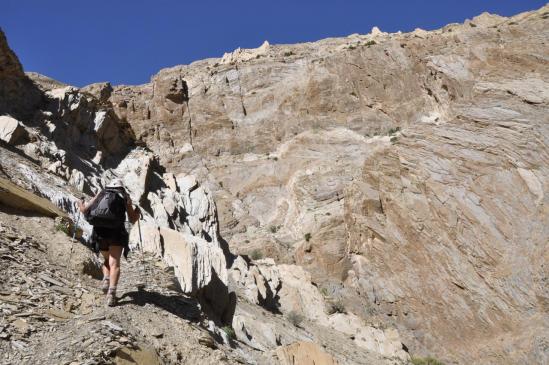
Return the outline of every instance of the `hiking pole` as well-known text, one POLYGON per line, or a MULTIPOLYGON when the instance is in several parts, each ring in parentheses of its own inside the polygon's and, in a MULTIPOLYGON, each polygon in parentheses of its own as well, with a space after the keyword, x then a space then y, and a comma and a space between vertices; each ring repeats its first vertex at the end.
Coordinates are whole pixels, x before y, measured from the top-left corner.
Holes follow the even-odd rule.
POLYGON ((143 288, 144 286, 146 289, 147 283, 147 272, 146 267, 144 261, 144 254, 142 237, 140 225, 140 220, 142 216, 140 211, 139 213, 139 217, 137 221, 139 237, 139 241, 141 254, 141 262, 143 270, 143 272, 145 276, 143 288))
MULTIPOLYGON (((69 265, 72 259, 72 256, 74 244, 74 242, 76 235, 81 214, 80 213, 79 215, 77 211, 77 215, 76 223, 74 229, 72 238, 71 243, 70 253, 68 263, 69 265)), ((83 198, 81 198, 81 201, 85 199, 83 198)))
POLYGON ((75 239, 76 233, 78 229, 78 226, 81 214, 78 214, 77 212, 77 217, 76 222, 73 233, 72 240, 73 242, 75 239))

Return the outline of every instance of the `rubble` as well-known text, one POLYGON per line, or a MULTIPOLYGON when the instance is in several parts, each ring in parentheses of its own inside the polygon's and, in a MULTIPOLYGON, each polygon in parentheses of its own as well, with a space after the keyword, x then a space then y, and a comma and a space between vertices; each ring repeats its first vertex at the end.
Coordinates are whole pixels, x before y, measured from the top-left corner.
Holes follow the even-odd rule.
MULTIPOLYGON (((82 275, 79 271, 73 270, 56 256, 48 253, 53 245, 66 249, 70 247, 71 239, 60 232, 59 237, 65 237, 61 242, 43 244, 40 237, 26 234, 12 224, 4 224, 7 215, 0 212, 0 274, 4 279, 0 284, 0 363, 13 364, 34 364, 38 359, 44 364, 76 364, 87 365, 116 363, 117 356, 128 354, 154 359, 168 350, 160 342, 156 351, 143 349, 144 338, 123 314, 125 305, 135 302, 144 305, 142 316, 147 313, 165 316, 170 312, 179 313, 195 323, 201 318, 196 301, 172 289, 173 278, 171 270, 163 270, 157 258, 150 255, 142 256, 136 252, 131 255, 130 262, 123 262, 123 273, 119 289, 122 305, 110 312, 105 308, 103 295, 99 288, 99 281, 82 275), (166 312, 157 311, 150 303, 157 303, 166 307, 166 312), (150 276, 141 290, 135 288, 144 282, 144 275, 150 276)), ((145 335, 160 340, 174 338, 173 328, 165 330, 154 327, 145 335)), ((31 226, 28 218, 11 216, 12 223, 24 221, 26 227, 31 226)), ((80 245, 75 247, 74 257, 85 254, 86 248, 80 245)), ((189 327, 191 322, 174 322, 177 329, 189 327)), ((213 349, 220 346, 204 343, 203 348, 213 349)), ((49 225, 54 226, 54 219, 42 218, 49 225)), ((204 337, 205 330, 197 330, 201 334, 196 337, 204 337)), ((44 229, 42 221, 36 229, 44 229)), ((206 354, 201 354, 202 358, 208 358, 206 354)))

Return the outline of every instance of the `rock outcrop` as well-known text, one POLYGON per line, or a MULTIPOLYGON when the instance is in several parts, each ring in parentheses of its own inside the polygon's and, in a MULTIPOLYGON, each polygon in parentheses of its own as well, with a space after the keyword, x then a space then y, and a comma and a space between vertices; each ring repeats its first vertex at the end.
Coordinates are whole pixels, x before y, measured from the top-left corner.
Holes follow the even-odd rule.
POLYGON ((31 213, 52 217, 67 217, 66 213, 62 211, 49 200, 35 195, 25 190, 8 180, 0 177, 0 202, 5 205, 20 210, 31 213))
POLYGON ((16 118, 30 117, 42 101, 41 94, 39 90, 25 74, 18 58, 9 47, 5 36, 0 27, 0 115, 10 115, 16 118))
MULTIPOLYGON (((26 139, 30 142, 13 151, 0 149, 0 170, 6 178, 2 185, 6 193, 0 194, 12 206, 47 214, 70 215, 84 231, 84 238, 89 238, 92 228, 75 208, 76 202, 84 194, 94 195, 112 178, 122 179, 133 202, 142 208, 148 241, 143 246, 173 267, 183 292, 199 299, 205 312, 218 322, 230 322, 235 302, 227 287, 227 266, 228 248, 220 236, 215 204, 208 189, 200 185, 193 175, 165 173, 156 156, 147 148, 134 146, 133 134, 126 123, 115 115, 108 100, 111 88, 108 83, 92 85, 82 90, 51 81, 41 75, 28 74, 36 79, 36 85, 23 73, 17 59, 9 49, 2 34, 2 66, 7 80, 16 77, 24 81, 13 83, 14 95, 26 93, 29 82, 40 95, 41 104, 27 106, 32 113, 20 113, 23 117, 20 121, 8 115, 0 115, 0 138, 9 145, 19 147, 21 141, 26 139), (46 205, 47 199, 54 203, 51 208, 46 205), (27 199, 33 193, 38 196, 34 199, 27 199)), ((133 234, 134 249, 143 243, 133 234)))
MULTIPOLYGON (((408 353, 404 349, 397 330, 393 328, 385 330, 368 325, 361 319, 341 306, 333 310, 328 300, 311 281, 311 276, 302 267, 294 265, 276 265, 272 259, 262 259, 249 264, 243 257, 239 256, 233 262, 229 274, 231 288, 243 299, 251 303, 259 305, 273 312, 279 312, 286 316, 295 326, 300 326, 302 321, 307 321, 313 323, 322 331, 337 331, 342 336, 350 338, 355 346, 384 357, 393 359, 401 363, 406 363, 410 358, 408 353)), ((237 313, 232 324, 238 339, 257 349, 263 350, 274 349, 279 352, 281 348, 276 348, 285 336, 283 331, 276 326, 263 323, 258 323, 246 313, 237 313)), ((312 335, 312 340, 318 340, 318 336, 312 335)))

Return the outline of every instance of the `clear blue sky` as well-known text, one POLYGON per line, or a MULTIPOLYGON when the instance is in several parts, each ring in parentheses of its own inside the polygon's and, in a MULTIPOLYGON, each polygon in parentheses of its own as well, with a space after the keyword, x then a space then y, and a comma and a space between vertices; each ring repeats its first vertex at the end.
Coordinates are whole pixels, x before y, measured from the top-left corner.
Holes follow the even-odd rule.
POLYGON ((93 82, 108 81, 114 84, 138 84, 147 82, 159 69, 179 64, 186 64, 199 59, 222 56, 224 52, 240 47, 250 48, 259 46, 265 39, 273 44, 302 42, 357 33, 367 34, 375 24, 383 31, 409 31, 415 28, 434 29, 451 22, 460 22, 486 11, 507 16, 541 7, 547 1, 525 0, 385 0, 381 1, 337 0, 197 0, 193 1, 175 0, 90 0, 86 1, 44 0, 2 0, 0 8, 0 26, 7 35, 11 47, 18 55, 26 71, 35 71, 76 86, 82 86, 93 82))

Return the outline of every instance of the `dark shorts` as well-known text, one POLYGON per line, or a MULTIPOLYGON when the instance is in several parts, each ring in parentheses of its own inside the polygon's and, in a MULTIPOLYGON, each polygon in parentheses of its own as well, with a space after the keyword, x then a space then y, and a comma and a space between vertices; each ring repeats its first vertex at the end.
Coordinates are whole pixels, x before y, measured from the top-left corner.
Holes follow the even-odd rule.
POLYGON ((127 247, 129 240, 129 236, 124 226, 120 226, 122 227, 116 228, 94 227, 93 234, 93 240, 95 244, 96 250, 103 251, 108 251, 110 246, 118 246, 127 247))

